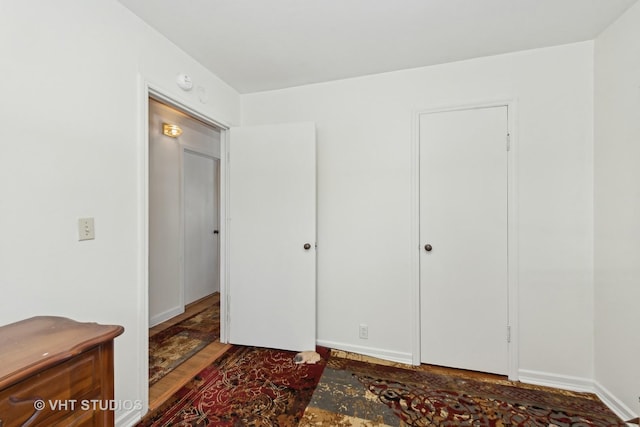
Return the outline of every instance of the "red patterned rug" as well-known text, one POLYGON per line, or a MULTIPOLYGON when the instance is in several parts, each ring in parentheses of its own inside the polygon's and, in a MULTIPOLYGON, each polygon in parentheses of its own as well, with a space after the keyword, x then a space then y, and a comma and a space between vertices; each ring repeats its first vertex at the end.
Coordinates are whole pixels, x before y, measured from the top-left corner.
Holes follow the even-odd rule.
POLYGON ((149 342, 149 386, 153 385, 179 365, 188 359, 207 345, 219 339, 220 331, 219 298, 219 294, 215 294, 213 301, 213 305, 150 337, 149 342))
POLYGON ((280 427, 297 426, 321 376, 328 357, 328 349, 317 348, 323 359, 316 364, 295 365, 293 361, 294 352, 251 347, 234 346, 219 359, 200 373, 197 378, 181 390, 168 402, 138 424, 139 427, 164 426, 276 426, 280 427))
POLYGON ((383 365, 370 363, 364 358, 356 360, 332 356, 300 424, 301 427, 324 426, 414 426, 418 427, 437 426, 475 426, 498 427, 514 426, 567 427, 596 427, 626 426, 594 395, 532 386, 500 379, 490 380, 481 380, 462 375, 446 375, 428 371, 423 367, 410 367, 398 364, 383 365))

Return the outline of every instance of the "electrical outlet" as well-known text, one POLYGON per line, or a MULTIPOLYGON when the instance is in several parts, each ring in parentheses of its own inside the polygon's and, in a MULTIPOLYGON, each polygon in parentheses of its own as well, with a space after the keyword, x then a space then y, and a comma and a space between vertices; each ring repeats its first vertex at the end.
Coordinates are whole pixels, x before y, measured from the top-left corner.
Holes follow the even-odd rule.
POLYGON ((79 241, 95 239, 94 218, 79 218, 78 221, 78 229, 79 241))
POLYGON ((368 326, 365 324, 360 324, 359 327, 359 338, 362 339, 368 339, 368 326))

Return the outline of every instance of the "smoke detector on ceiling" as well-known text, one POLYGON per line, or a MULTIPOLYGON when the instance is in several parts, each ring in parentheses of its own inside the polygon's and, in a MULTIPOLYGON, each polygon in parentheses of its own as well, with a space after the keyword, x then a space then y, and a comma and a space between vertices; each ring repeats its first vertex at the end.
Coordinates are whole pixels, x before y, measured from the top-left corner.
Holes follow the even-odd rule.
POLYGON ((182 73, 177 76, 176 81, 177 85, 183 90, 187 91, 191 90, 193 86, 193 81, 192 83, 191 77, 183 73, 182 73))

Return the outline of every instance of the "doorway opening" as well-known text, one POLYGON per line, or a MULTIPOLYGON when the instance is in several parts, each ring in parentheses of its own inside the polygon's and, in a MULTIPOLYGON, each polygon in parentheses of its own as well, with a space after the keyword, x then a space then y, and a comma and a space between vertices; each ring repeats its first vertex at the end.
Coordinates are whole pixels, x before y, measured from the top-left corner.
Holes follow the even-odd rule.
POLYGON ((226 350, 227 346, 220 343, 220 323, 221 211, 221 174, 222 130, 151 96, 148 105, 148 181, 149 185, 148 224, 149 285, 148 290, 149 336, 149 409, 153 410, 226 350))

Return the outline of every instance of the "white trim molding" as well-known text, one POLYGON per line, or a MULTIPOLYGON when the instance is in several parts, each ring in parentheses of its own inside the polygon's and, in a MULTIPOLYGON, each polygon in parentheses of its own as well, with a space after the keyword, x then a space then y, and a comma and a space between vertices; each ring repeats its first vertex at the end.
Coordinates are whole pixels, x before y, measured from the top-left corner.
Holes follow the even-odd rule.
POLYGON ((593 393, 610 409, 623 421, 630 420, 639 416, 628 407, 608 390, 598 382, 588 378, 577 377, 530 370, 521 369, 519 372, 520 381, 524 383, 579 392, 593 393))
POLYGON ((550 373, 538 371, 521 369, 519 372, 519 380, 524 383, 549 387, 573 391, 580 392, 593 392, 593 382, 591 379, 564 375, 550 373))
POLYGON ((149 320, 149 329, 163 322, 183 313, 184 313, 184 305, 181 305, 160 313, 149 320))
POLYGON ((636 418, 639 414, 634 413, 632 410, 616 397, 607 389, 603 386, 597 381, 594 381, 593 385, 594 391, 601 401, 606 405, 619 417, 624 421, 629 420, 636 418))
MULTIPOLYGON (((220 223, 226 225, 226 202, 228 198, 228 190, 226 176, 227 145, 226 136, 228 125, 211 117, 203 111, 201 106, 197 106, 186 100, 170 95, 171 91, 154 83, 142 74, 138 74, 138 221, 139 227, 138 246, 139 285, 137 290, 139 303, 138 312, 138 351, 136 356, 139 375, 138 382, 138 394, 142 402, 142 409, 119 416, 117 425, 131 425, 147 413, 149 406, 148 395, 149 391, 148 378, 148 334, 150 322, 148 309, 149 297, 149 233, 149 126, 149 98, 153 98, 176 108, 203 122, 221 129, 221 141, 220 164, 221 171, 220 188, 220 223)), ((226 342, 227 285, 226 264, 227 260, 226 227, 222 226, 220 230, 220 284, 221 302, 221 342, 226 342)))
POLYGON ((421 326, 420 281, 420 195, 419 126, 419 118, 421 111, 417 110, 413 112, 410 154, 411 158, 410 162, 411 184, 410 224, 411 230, 410 242, 411 246, 410 256, 411 274, 411 295, 412 299, 411 310, 411 333, 412 341, 411 345, 412 355, 412 364, 417 366, 421 364, 421 326))
POLYGON ((320 346, 332 349, 341 350, 385 360, 411 365, 412 363, 412 354, 410 353, 400 352, 370 347, 354 345, 350 344, 323 340, 317 340, 316 343, 320 346))
POLYGON ((141 420, 142 416, 140 412, 134 409, 126 412, 120 415, 115 421, 115 426, 126 427, 131 427, 138 423, 141 420))
POLYGON ((518 136, 517 127, 518 119, 518 103, 515 97, 481 100, 460 104, 439 105, 412 110, 411 173, 411 274, 413 303, 411 308, 412 312, 412 364, 417 365, 421 364, 420 345, 420 259, 419 255, 420 247, 419 237, 420 229, 420 215, 419 210, 420 204, 419 123, 421 115, 439 112, 456 111, 503 106, 507 106, 508 118, 507 125, 509 137, 509 150, 507 154, 507 162, 508 184, 507 192, 508 204, 508 251, 507 255, 508 283, 508 315, 507 324, 509 328, 508 359, 508 376, 510 380, 518 380, 519 357, 518 292, 518 234, 519 230, 518 219, 518 136))

